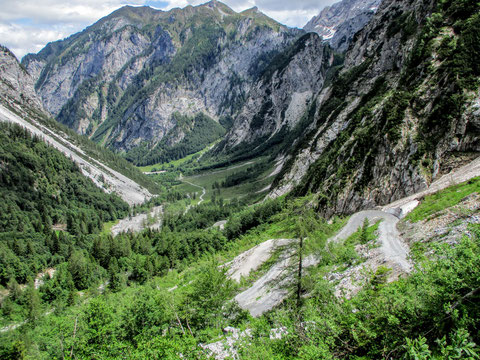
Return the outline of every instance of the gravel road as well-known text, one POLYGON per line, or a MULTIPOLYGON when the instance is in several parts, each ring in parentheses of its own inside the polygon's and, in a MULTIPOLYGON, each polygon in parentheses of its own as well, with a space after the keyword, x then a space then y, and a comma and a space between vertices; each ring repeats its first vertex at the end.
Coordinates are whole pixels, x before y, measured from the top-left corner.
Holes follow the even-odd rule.
POLYGON ((407 272, 411 271, 412 266, 408 259, 408 247, 401 238, 396 226, 399 220, 399 218, 389 213, 377 210, 368 210, 356 213, 352 215, 348 222, 338 234, 330 239, 329 241, 336 241, 345 239, 357 231, 363 224, 366 217, 371 224, 372 224, 379 220, 381 220, 378 231, 378 240, 381 245, 380 249, 384 255, 386 260, 398 264, 403 270, 407 272))

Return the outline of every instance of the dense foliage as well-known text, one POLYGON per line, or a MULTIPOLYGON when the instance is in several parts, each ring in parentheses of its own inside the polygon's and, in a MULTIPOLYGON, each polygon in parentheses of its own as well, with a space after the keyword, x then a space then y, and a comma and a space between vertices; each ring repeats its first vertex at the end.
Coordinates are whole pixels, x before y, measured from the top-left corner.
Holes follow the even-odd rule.
POLYGON ((71 244, 71 239, 59 238, 52 228, 66 228, 71 234, 78 235, 97 233, 103 228, 103 222, 114 220, 128 214, 128 205, 115 195, 108 195, 94 185, 92 181, 83 176, 77 165, 56 150, 46 145, 43 141, 17 126, 3 123, 0 126, 0 195, 2 199, 0 206, 0 234, 1 242, 0 261, 1 265, 0 284, 4 285, 12 278, 25 282, 28 276, 32 276, 51 262, 56 254, 71 244))
MULTIPOLYGON (((144 175, 141 171, 122 157, 114 153, 108 149, 100 145, 95 143, 84 136, 79 135, 69 128, 33 108, 28 108, 24 107, 28 115, 26 119, 31 118, 46 126, 54 132, 49 134, 57 139, 62 144, 64 141, 63 137, 68 138, 70 142, 77 146, 89 156, 94 159, 99 161, 107 166, 131 179, 144 187, 154 194, 159 193, 160 188, 156 182, 152 181, 149 177, 144 175)), ((12 112, 17 113, 15 108, 5 104, 12 112)), ((19 114, 20 116, 25 118, 24 114, 19 114)))
POLYGON ((480 259, 480 229, 478 225, 469 226, 469 234, 455 245, 430 243, 423 254, 414 253, 417 266, 412 275, 392 283, 385 282, 389 269, 382 267, 370 275, 364 289, 350 299, 335 298, 333 284, 323 278, 333 269, 345 268, 362 262, 355 250, 356 244, 369 244, 375 241, 375 229, 379 226, 366 224, 342 244, 328 244, 325 240, 343 224, 334 218, 330 224, 311 211, 304 210, 308 200, 271 203, 229 218, 229 223, 238 223, 238 219, 264 219, 249 230, 245 229, 231 237, 240 243, 258 238, 267 239, 272 236, 293 236, 300 233, 299 215, 311 240, 306 244, 322 256, 317 268, 302 280, 302 292, 309 295, 299 304, 292 296, 279 308, 255 320, 229 300, 242 288, 225 277, 225 270, 209 257, 201 256, 202 252, 222 254, 235 244, 216 231, 177 229, 186 219, 171 220, 162 232, 147 231, 137 236, 126 234, 115 237, 99 237, 93 243, 88 256, 74 252, 68 263, 58 265, 56 275, 37 290, 30 284, 23 290, 13 283, 9 284, 10 296, 2 301, 2 316, 9 318, 22 309, 28 321, 20 330, 0 334, 0 356, 6 359, 92 358, 111 359, 116 358, 201 359, 207 356, 200 344, 216 341, 226 326, 249 328, 252 336, 238 339, 237 348, 241 359, 369 359, 384 358, 427 359, 478 358, 480 275, 477 264, 480 259), (90 300, 84 301, 76 289, 84 287, 82 278, 98 274, 108 281, 100 292, 94 287, 87 292, 90 300), (281 329, 282 337, 271 337, 272 328, 281 329), (41 315, 51 306, 56 307, 53 314, 41 315))

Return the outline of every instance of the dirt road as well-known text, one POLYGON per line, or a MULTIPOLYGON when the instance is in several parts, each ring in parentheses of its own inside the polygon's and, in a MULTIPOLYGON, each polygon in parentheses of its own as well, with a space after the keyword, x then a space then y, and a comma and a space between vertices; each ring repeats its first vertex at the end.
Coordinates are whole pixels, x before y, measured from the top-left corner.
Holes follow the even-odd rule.
POLYGON ((338 234, 328 241, 339 241, 347 238, 358 230, 362 226, 365 219, 368 219, 370 224, 374 223, 381 220, 378 230, 378 242, 381 244, 380 249, 384 255, 386 260, 398 264, 404 271, 408 272, 412 270, 412 265, 408 259, 408 247, 401 238, 396 226, 399 220, 399 218, 389 213, 376 210, 369 210, 356 213, 352 215, 348 222, 338 234))
MULTIPOLYGON (((204 200, 204 196, 206 195, 206 189, 203 187, 192 183, 182 179, 184 178, 181 175, 179 180, 190 185, 198 188, 202 190, 202 193, 199 198, 199 202, 195 205, 196 206, 200 205, 204 200)), ((189 210, 194 206, 192 204, 188 205, 183 214, 183 215, 187 214, 189 210)))

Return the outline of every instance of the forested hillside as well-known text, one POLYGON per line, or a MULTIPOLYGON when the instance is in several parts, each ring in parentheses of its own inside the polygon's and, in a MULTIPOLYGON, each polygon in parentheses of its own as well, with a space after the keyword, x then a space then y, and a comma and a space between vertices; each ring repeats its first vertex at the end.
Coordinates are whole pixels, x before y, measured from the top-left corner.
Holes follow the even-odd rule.
POLYGON ((105 193, 82 174, 77 165, 56 150, 45 144, 41 139, 34 137, 27 131, 15 125, 0 123, 0 195, 2 199, 0 206, 1 267, 0 282, 3 286, 13 279, 24 284, 29 277, 35 277, 37 272, 60 261, 57 252, 62 248, 67 252, 69 242, 61 243, 53 229, 61 228, 76 236, 99 233, 104 223, 128 215, 128 205, 115 195, 105 193))
MULTIPOLYGON (((325 241, 345 223, 338 218, 328 222, 306 208, 311 197, 290 202, 271 202, 254 209, 246 209, 230 217, 224 234, 216 230, 197 230, 209 225, 202 222, 203 209, 187 218, 171 219, 163 231, 96 239, 81 252, 74 251, 66 264, 58 265, 55 277, 36 290, 30 284, 24 291, 11 281, 8 286, 11 295, 1 303, 3 319, 14 319, 22 313, 29 320, 20 330, 0 334, 0 353, 4 359, 28 358, 89 358, 93 355, 102 359, 119 358, 203 359, 213 356, 226 357, 211 352, 206 344, 225 339, 221 329, 241 333, 226 349, 226 354, 236 354, 243 359, 372 359, 383 358, 428 359, 478 358, 478 316, 480 237, 479 224, 466 226, 466 236, 455 235, 455 247, 433 234, 426 241, 412 242, 412 260, 417 265, 412 274, 392 283, 388 281, 391 269, 381 265, 376 272, 367 272, 363 288, 351 297, 337 295, 338 282, 331 278, 369 260, 358 250, 360 245, 376 248, 376 226, 370 229, 368 224, 343 242, 336 244, 325 241), (304 255, 314 253, 322 259, 316 267, 302 276, 300 302, 297 296, 297 281, 287 288, 289 296, 280 306, 258 318, 253 318, 230 300, 251 281, 257 278, 278 258, 273 253, 271 262, 238 283, 232 281, 219 263, 260 241, 277 236, 295 237, 308 235, 304 255), (291 214, 302 214, 301 222, 291 214), (53 307, 54 314, 42 315, 53 307), (99 282, 108 281, 97 289, 99 282), (89 290, 77 292, 89 286, 89 290)), ((429 198, 401 225, 408 228, 420 221, 425 227, 457 206, 467 206, 466 198, 478 197, 478 178, 429 198), (432 200, 441 201, 443 206, 432 209, 432 200)), ((450 224, 453 233, 461 225, 457 221, 450 224)), ((220 215, 221 206, 214 211, 220 215)))
POLYGON ((134 148, 126 154, 126 159, 139 166, 162 163, 167 163, 171 161, 180 159, 204 149, 208 145, 220 139, 225 133, 225 128, 203 113, 200 113, 193 117, 186 116, 179 113, 174 113, 175 125, 159 143, 151 150, 148 149, 148 144, 144 144, 134 148))

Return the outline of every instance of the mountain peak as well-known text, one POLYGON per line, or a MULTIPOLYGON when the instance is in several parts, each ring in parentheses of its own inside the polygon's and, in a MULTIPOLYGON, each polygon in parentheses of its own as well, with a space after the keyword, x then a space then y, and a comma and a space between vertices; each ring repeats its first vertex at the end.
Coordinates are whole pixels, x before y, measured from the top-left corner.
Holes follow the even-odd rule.
POLYGON ((245 14, 261 14, 267 16, 261 12, 257 6, 254 6, 254 7, 247 9, 240 13, 245 14))
POLYGON ((205 3, 197 6, 198 7, 205 7, 209 8, 213 10, 217 10, 218 11, 224 15, 232 15, 236 13, 227 5, 217 0, 212 0, 210 1, 205 3))
POLYGON ((364 27, 374 14, 382 0, 344 0, 324 8, 319 15, 314 17, 305 25, 304 30, 308 32, 316 32, 335 49, 341 51, 345 51, 352 38, 355 33, 364 27))

